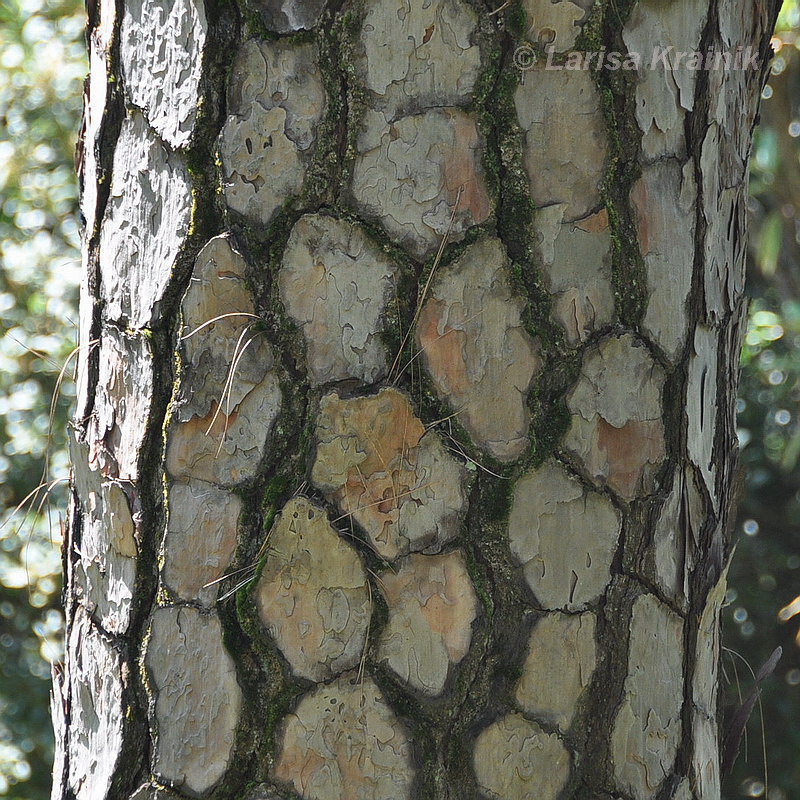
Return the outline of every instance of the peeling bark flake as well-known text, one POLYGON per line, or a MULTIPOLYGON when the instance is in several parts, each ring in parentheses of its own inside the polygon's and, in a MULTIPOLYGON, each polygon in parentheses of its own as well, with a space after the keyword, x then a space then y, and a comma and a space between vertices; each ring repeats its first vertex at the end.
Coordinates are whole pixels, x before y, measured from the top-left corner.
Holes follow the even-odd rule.
POLYGON ((523 568, 525 578, 538 601, 547 609, 578 610, 597 600, 611 580, 611 565, 621 528, 621 517, 608 499, 599 493, 588 491, 557 462, 551 459, 538 469, 524 475, 515 486, 509 521, 510 550, 523 568))
POLYGON ((690 0, 684 5, 666 4, 651 0, 645 0, 634 7, 622 33, 628 51, 641 54, 643 61, 636 90, 636 119, 643 134, 642 145, 645 159, 650 160, 673 156, 684 157, 686 150, 684 127, 685 113, 694 109, 697 70, 689 69, 675 60, 678 53, 684 54, 699 50, 709 8, 709 0, 690 0))
POLYGON ((75 433, 69 432, 73 487, 80 502, 82 517, 79 557, 75 562, 74 587, 76 598, 104 631, 116 635, 126 633, 130 621, 131 606, 135 585, 138 553, 135 524, 127 497, 119 484, 105 479, 88 465, 88 447, 78 442, 75 433))
POLYGON ((123 700, 123 665, 118 652, 108 639, 96 630, 86 613, 79 607, 70 627, 66 648, 69 662, 68 681, 70 725, 67 748, 68 758, 68 786, 77 800, 95 800, 107 797, 117 768, 123 745, 123 728, 126 710, 123 700))
POLYGON ((611 276, 611 239, 606 209, 571 223, 563 223, 565 204, 561 203, 538 209, 534 218, 543 258, 542 268, 545 287, 553 299, 553 317, 564 327, 568 342, 573 345, 585 341, 592 332, 612 323, 615 318, 615 307, 611 276))
POLYGON ((717 699, 719 662, 721 651, 721 623, 720 616, 727 588, 727 566, 717 583, 708 594, 697 632, 692 682, 692 725, 694 746, 693 763, 694 783, 697 800, 714 800, 720 796, 721 787, 718 706, 717 699))
MULTIPOLYGON (((94 233, 97 220, 100 170, 101 166, 99 155, 104 123, 106 119, 107 106, 114 92, 114 87, 107 79, 110 70, 111 50, 114 41, 117 22, 117 4, 108 0, 99 3, 99 13, 97 23, 87 40, 90 71, 88 81, 85 85, 82 125, 84 124, 81 162, 77 170, 81 185, 80 207, 86 222, 83 243, 83 260, 86 265, 88 253, 87 244, 94 233)), ((88 271, 84 270, 82 289, 82 303, 88 299, 88 271)), ((81 342, 88 342, 91 337, 87 335, 81 342)))
POLYGON ((582 26, 578 24, 584 19, 586 12, 582 6, 566 0, 555 2, 549 0, 522 0, 528 22, 528 39, 541 45, 552 48, 553 52, 560 53, 573 49, 582 26))
POLYGON ((716 331, 699 325, 695 330, 693 350, 690 359, 686 399, 687 433, 687 448, 689 456, 701 475, 715 510, 718 508, 719 498, 716 486, 717 467, 714 461, 714 442, 716 431, 718 396, 717 378, 718 352, 718 335, 716 331))
POLYGON ((683 702, 683 627, 681 619, 653 596, 646 594, 637 598, 634 604, 631 622, 627 677, 624 686, 624 697, 614 722, 611 744, 615 778, 620 789, 629 793, 637 800, 652 800, 666 776, 670 776, 682 733, 681 710, 683 702))
POLYGON ((214 787, 226 771, 232 755, 236 729, 241 710, 242 698, 233 661, 223 646, 221 626, 216 615, 202 613, 193 607, 172 607, 156 608, 153 615, 144 660, 152 682, 153 770, 162 780, 176 783, 194 794, 204 794, 214 787))
POLYGON ((631 199, 637 221, 637 230, 640 250, 644 260, 649 291, 647 309, 643 323, 644 329, 674 362, 679 355, 687 338, 688 316, 686 304, 691 288, 694 267, 695 247, 695 210, 697 195, 693 174, 694 164, 688 161, 683 168, 673 159, 646 166, 631 192, 631 199))
POLYGON ((689 592, 689 578, 696 564, 700 524, 704 512, 702 499, 695 486, 693 469, 689 466, 676 469, 671 490, 662 508, 655 526, 653 548, 649 555, 652 559, 656 581, 664 595, 672 600, 684 611, 688 610, 689 592))
POLYGON ((471 101, 480 70, 480 49, 475 40, 478 27, 477 15, 469 5, 461 0, 442 0, 434 4, 423 0, 380 0, 368 5, 360 34, 361 51, 357 66, 372 97, 372 107, 385 113, 387 120, 395 120, 398 116, 436 107, 468 105, 471 101))
POLYGON ((590 682, 596 665, 595 616, 591 611, 579 615, 547 614, 536 623, 529 639, 526 659, 522 668, 522 676, 516 688, 515 699, 524 712, 564 732, 570 727, 579 701, 590 682))
POLYGON ((388 706, 382 694, 370 677, 347 673, 328 684, 321 685, 302 698, 293 713, 287 716, 277 737, 279 745, 274 771, 275 778, 290 785, 306 800, 410 800, 414 771, 411 758, 411 742, 405 729, 388 706))
POLYGON ((269 534, 269 553, 255 590, 259 615, 289 664, 294 674, 316 682, 327 680, 345 670, 357 667, 363 655, 369 624, 371 605, 365 570, 355 549, 340 538, 328 521, 325 512, 301 496, 289 501, 276 520, 269 534))
POLYGON ((186 240, 192 216, 191 184, 188 173, 180 157, 163 146, 150 129, 141 113, 134 112, 124 120, 115 151, 110 195, 100 235, 99 256, 101 279, 101 296, 106 303, 105 314, 107 319, 136 328, 148 327, 157 319, 160 302, 172 278, 175 261, 186 240))
POLYGON ((451 667, 459 663, 468 652, 472 633, 471 627, 478 614, 478 603, 461 551, 433 556, 412 554, 398 564, 397 572, 389 571, 382 574, 379 585, 388 606, 389 618, 381 637, 377 657, 387 663, 400 679, 425 695, 436 696, 443 691, 451 667))
POLYGON ((566 399, 572 422, 563 445, 567 452, 579 458, 591 478, 601 486, 606 485, 628 502, 638 495, 651 492, 655 484, 655 474, 666 456, 661 404, 661 395, 665 379, 662 369, 652 359, 645 348, 630 335, 626 334, 620 337, 608 338, 586 352, 579 381, 566 399))
POLYGON ((322 398, 316 428, 317 450, 311 480, 331 501, 336 503, 349 524, 354 521, 363 527, 377 553, 390 561, 411 551, 437 552, 458 533, 467 498, 468 471, 450 457, 436 434, 426 430, 414 413, 406 396, 397 390, 384 388, 375 396, 342 400, 335 392, 322 398))
POLYGON ((498 460, 508 462, 520 456, 528 446, 529 415, 527 395, 534 377, 541 365, 536 346, 522 324, 525 301, 512 293, 508 260, 499 240, 491 239, 471 245, 456 261, 439 271, 420 314, 417 329, 417 343, 439 396, 447 400, 474 441, 498 460))
POLYGON ((367 237, 360 228, 351 223, 322 215, 305 215, 295 224, 289 238, 279 276, 281 299, 290 318, 301 327, 307 348, 307 365, 311 382, 316 385, 353 378, 372 383, 386 375, 386 353, 380 337, 385 327, 384 309, 394 294, 396 267, 367 237))
POLYGON ((197 256, 191 281, 182 302, 184 331, 181 349, 184 368, 171 406, 171 423, 167 432, 166 465, 171 477, 178 479, 192 478, 223 486, 233 486, 252 478, 260 464, 268 438, 281 406, 281 395, 273 351, 264 331, 254 328, 254 304, 244 278, 246 267, 244 260, 224 235, 210 241, 197 256))
POLYGON ((556 800, 566 783, 570 769, 570 755, 556 735, 546 733, 534 722, 528 721, 521 714, 514 713, 506 716, 486 728, 477 738, 473 754, 473 763, 479 786, 492 800, 528 800, 534 796, 538 800, 556 800))
POLYGON ((88 460, 91 469, 99 471, 105 478, 135 481, 139 479, 139 465, 153 403, 153 359, 148 339, 139 335, 129 336, 109 326, 105 330, 100 341, 99 373, 93 411, 87 422, 85 440, 89 447, 88 460))
POLYGON ((233 65, 228 92, 228 117, 220 135, 218 147, 222 163, 223 190, 228 206, 257 224, 267 225, 284 202, 301 191, 305 175, 305 166, 316 138, 316 129, 324 114, 326 102, 315 46, 311 44, 293 45, 285 41, 263 42, 252 40, 244 43, 233 65))
POLYGON ((388 233, 417 258, 426 258, 434 253, 445 235, 452 241, 459 241, 469 227, 486 222, 493 210, 492 202, 487 192, 481 164, 483 144, 474 119, 461 110, 446 108, 427 111, 391 122, 380 112, 367 112, 360 137, 352 182, 352 191, 358 206, 367 214, 378 218, 388 233))
POLYGON ((525 73, 525 79, 516 89, 514 100, 520 125, 525 133, 524 163, 528 174, 532 199, 537 207, 564 204, 564 221, 580 219, 595 211, 601 200, 599 187, 604 171, 607 146, 604 121, 594 80, 588 71, 569 71, 536 69, 525 73))
POLYGON ((187 146, 193 132, 199 97, 199 90, 207 28, 204 0, 178 0, 166 5, 156 0, 125 0, 121 33, 121 61, 126 80, 125 85, 132 102, 143 111, 154 130, 173 148, 187 146))
POLYGON ((236 546, 238 522, 242 506, 242 500, 235 495, 205 482, 190 480, 186 483, 173 483, 168 490, 169 518, 163 546, 163 564, 161 572, 163 584, 181 600, 197 602, 206 607, 213 606, 220 587, 215 581, 222 577, 230 563, 236 546))

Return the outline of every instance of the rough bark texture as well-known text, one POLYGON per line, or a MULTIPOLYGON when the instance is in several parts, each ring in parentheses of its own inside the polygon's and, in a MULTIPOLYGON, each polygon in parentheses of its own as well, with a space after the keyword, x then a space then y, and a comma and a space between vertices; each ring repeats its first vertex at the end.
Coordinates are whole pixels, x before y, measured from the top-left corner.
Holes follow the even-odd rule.
POLYGON ((193 797, 257 800, 720 800, 717 663, 736 457, 733 413, 741 322, 747 157, 765 68, 697 71, 644 64, 640 71, 547 68, 569 63, 572 51, 719 50, 753 47, 765 64, 775 2, 524 0, 495 9, 477 0, 278 0, 206 1, 96 0, 89 21, 91 67, 81 207, 86 221, 78 405, 72 438, 73 496, 65 555, 68 658, 53 687, 57 743, 53 800, 176 800, 193 797))

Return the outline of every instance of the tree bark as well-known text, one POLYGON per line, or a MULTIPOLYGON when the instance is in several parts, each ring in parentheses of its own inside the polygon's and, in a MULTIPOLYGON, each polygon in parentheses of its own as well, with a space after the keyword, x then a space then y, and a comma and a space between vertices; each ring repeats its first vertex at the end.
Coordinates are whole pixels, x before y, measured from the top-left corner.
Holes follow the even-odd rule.
POLYGON ((89 12, 90 57, 82 174, 85 227, 78 406, 72 434, 73 496, 65 552, 66 662, 55 678, 53 707, 58 743, 52 797, 67 799, 204 797, 330 800, 430 798, 717 800, 720 796, 717 670, 736 460, 734 413, 743 294, 747 162, 777 3, 515 1, 496 8, 469 0, 338 2, 98 1, 89 12))

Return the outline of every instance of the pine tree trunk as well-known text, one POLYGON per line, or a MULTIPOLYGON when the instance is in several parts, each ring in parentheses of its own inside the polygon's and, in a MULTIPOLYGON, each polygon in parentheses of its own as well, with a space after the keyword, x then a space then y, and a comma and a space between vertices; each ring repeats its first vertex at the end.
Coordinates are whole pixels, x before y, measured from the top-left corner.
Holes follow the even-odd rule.
POLYGON ((91 75, 88 84, 82 169, 85 232, 78 409, 72 434, 73 496, 66 553, 67 662, 56 677, 53 706, 58 742, 53 797, 86 800, 191 797, 330 800, 487 799, 719 800, 720 792, 717 666, 736 463, 734 405, 741 328, 747 163, 776 7, 751 0, 741 3, 514 0, 498 9, 466 0, 208 2, 99 1, 90 8, 91 75), (719 57, 692 70, 690 51, 719 57))

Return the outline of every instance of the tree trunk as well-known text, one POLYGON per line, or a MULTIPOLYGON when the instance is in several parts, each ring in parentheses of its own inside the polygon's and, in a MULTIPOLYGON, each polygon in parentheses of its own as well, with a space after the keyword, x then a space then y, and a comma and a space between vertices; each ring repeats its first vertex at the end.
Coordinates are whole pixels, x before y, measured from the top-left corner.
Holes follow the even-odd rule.
POLYGON ((776 4, 516 0, 497 9, 467 0, 246 1, 90 2, 90 62, 81 175, 85 232, 78 407, 72 436, 73 494, 66 554, 67 663, 56 675, 53 706, 58 742, 53 797, 82 799, 191 797, 332 800, 623 798, 627 800, 717 800, 720 796, 717 667, 736 461, 734 405, 741 326, 747 162, 776 4))

